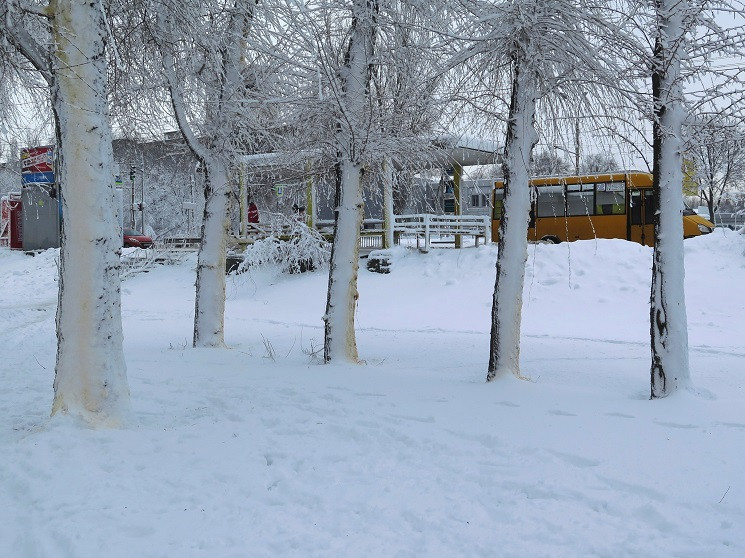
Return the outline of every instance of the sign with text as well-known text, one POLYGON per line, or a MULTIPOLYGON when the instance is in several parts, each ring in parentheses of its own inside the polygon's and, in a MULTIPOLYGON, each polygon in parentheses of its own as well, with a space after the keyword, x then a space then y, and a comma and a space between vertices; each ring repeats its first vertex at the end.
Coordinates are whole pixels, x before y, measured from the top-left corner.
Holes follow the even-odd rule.
POLYGON ((40 146, 42 147, 25 148, 21 150, 21 171, 23 184, 36 183, 46 183, 51 184, 55 182, 54 171, 54 150, 53 146, 40 146))

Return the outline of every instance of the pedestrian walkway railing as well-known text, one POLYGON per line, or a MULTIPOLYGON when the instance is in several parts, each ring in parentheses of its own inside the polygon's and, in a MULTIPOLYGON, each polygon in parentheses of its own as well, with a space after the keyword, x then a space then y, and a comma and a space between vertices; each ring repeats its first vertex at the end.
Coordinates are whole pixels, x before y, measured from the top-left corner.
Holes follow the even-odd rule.
POLYGON ((395 216, 394 234, 416 236, 417 247, 425 252, 429 250, 435 237, 442 242, 444 236, 448 240, 457 235, 469 235, 474 237, 475 245, 478 246, 479 239, 483 239, 486 244, 490 238, 490 220, 488 215, 450 215, 417 214, 413 215, 401 215, 395 216), (423 241, 423 247, 419 244, 423 241))
MULTIPOLYGON (((394 239, 397 244, 408 237, 420 250, 429 251, 433 244, 453 243, 458 236, 472 236, 477 247, 481 240, 489 243, 491 222, 489 215, 455 215, 413 214, 394 216, 394 239)), ((234 236, 229 237, 229 245, 239 251, 258 240, 270 237, 286 240, 298 234, 298 222, 288 219, 280 219, 255 224, 251 222, 245 236, 240 237, 234 236)), ((384 223, 382 219, 365 219, 360 230, 360 248, 366 250, 382 248, 385 234, 384 223)), ((314 227, 325 240, 332 241, 334 232, 334 220, 317 220, 314 227)))

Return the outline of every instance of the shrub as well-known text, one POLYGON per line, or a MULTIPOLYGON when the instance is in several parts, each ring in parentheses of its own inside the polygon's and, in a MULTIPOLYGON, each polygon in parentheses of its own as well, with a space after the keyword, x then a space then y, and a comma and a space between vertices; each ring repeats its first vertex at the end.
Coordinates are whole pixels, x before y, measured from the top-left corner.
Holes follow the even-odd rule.
POLYGON ((266 236, 258 239, 244 251, 243 259, 238 271, 243 272, 250 266, 273 264, 278 265, 283 272, 296 273, 317 269, 326 266, 330 259, 330 245, 317 230, 310 228, 304 223, 280 214, 268 214, 262 211, 262 218, 268 220, 260 226, 266 232, 266 236))

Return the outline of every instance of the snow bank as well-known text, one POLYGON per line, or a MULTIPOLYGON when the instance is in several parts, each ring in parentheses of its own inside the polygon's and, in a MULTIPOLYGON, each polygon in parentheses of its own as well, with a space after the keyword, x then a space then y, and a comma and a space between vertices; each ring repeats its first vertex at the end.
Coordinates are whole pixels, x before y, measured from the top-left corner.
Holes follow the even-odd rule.
POLYGON ((136 425, 125 431, 92 431, 63 420, 48 421, 54 362, 54 250, 33 258, 0 250, 0 309, 15 320, 3 321, 0 412, 0 556, 148 557, 407 556, 546 556, 741 557, 745 552, 745 519, 743 365, 745 237, 720 231, 686 242, 686 280, 694 393, 681 393, 662 401, 649 401, 649 342, 648 309, 651 250, 631 243, 599 240, 557 245, 531 245, 526 274, 522 368, 532 381, 509 378, 485 384, 490 304, 496 257, 495 246, 426 253, 396 249, 390 275, 360 271, 357 317, 359 347, 365 366, 321 366, 313 355, 322 341, 327 273, 284 275, 260 267, 227 279, 226 350, 190 349, 195 260, 137 275, 122 283, 125 347, 136 425))

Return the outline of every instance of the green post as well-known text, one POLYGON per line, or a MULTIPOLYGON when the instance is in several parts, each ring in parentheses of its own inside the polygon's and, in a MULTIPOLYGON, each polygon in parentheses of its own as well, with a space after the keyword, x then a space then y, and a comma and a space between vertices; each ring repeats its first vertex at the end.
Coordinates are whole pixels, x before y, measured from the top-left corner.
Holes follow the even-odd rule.
MULTIPOLYGON (((461 183, 463 168, 459 163, 455 162, 453 166, 453 179, 454 207, 454 212, 455 216, 459 216, 462 214, 461 207, 461 183)), ((462 248, 462 235, 456 233, 455 238, 455 248, 462 248)))
POLYGON ((244 181, 243 163, 240 163, 238 170, 239 192, 240 229, 240 234, 241 238, 245 238, 247 235, 248 222, 247 224, 247 194, 245 180, 244 181))
POLYGON ((311 228, 315 227, 315 217, 314 194, 314 180, 313 176, 310 172, 310 163, 306 163, 306 210, 305 217, 307 226, 311 228))
POLYGON ((382 245, 384 249, 392 248, 394 244, 394 234, 395 222, 393 198, 393 192, 394 170, 392 161, 389 157, 385 157, 382 162, 383 200, 383 228, 382 245))

